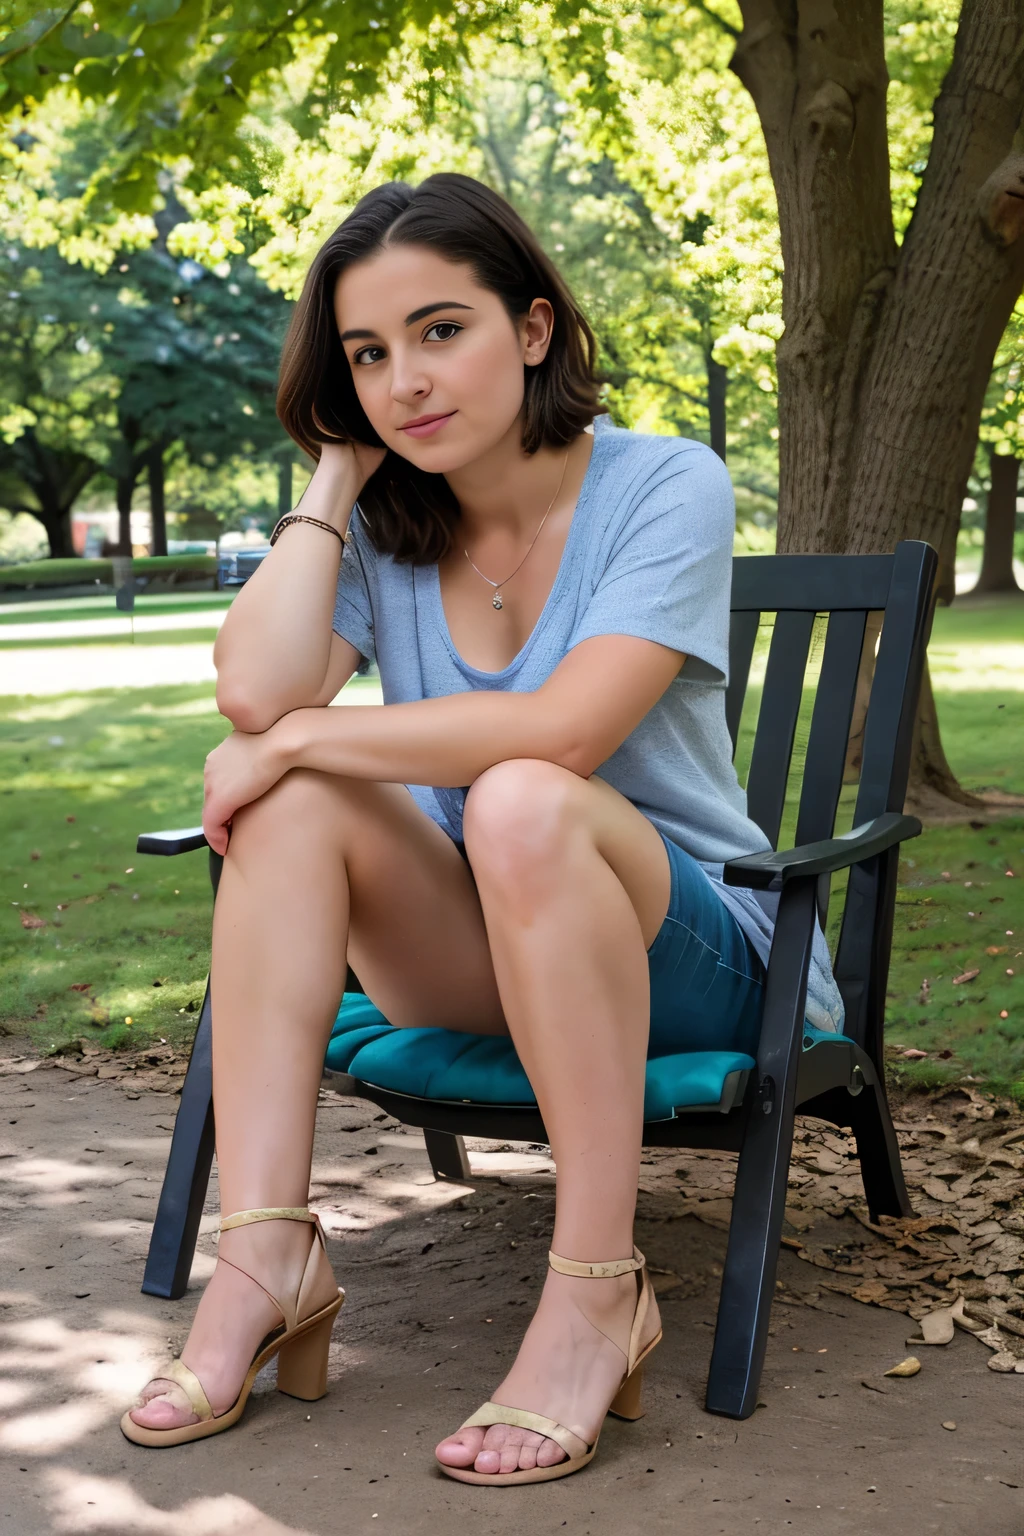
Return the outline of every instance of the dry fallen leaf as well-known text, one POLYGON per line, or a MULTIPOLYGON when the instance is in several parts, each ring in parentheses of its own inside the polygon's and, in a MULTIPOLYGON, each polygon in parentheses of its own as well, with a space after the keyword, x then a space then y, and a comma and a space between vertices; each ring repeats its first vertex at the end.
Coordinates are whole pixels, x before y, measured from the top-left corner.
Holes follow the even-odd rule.
POLYGON ((921 1363, 916 1357, 910 1356, 883 1374, 888 1377, 910 1377, 916 1375, 921 1369, 921 1363))
POLYGON ((952 983, 954 986, 962 984, 975 979, 980 973, 980 969, 976 968, 964 972, 954 978, 952 983))
POLYGON ((951 1305, 929 1313, 919 1319, 920 1335, 905 1340, 909 1344, 946 1345, 954 1338, 953 1309, 951 1305))
POLYGON ((1018 1362, 1015 1356, 1006 1352, 999 1352, 991 1355, 987 1362, 988 1368, 998 1372, 1007 1373, 1016 1371, 1019 1363, 1024 1366, 1024 1362, 1018 1362))
POLYGON ((21 926, 25 929, 36 929, 43 928, 47 925, 45 920, 33 914, 24 911, 20 914, 21 926))

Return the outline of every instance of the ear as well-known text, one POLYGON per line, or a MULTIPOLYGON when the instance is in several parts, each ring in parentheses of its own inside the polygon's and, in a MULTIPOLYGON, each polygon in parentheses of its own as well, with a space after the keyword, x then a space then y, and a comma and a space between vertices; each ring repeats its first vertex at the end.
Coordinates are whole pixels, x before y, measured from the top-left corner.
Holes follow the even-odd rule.
POLYGON ((539 297, 533 301, 529 313, 521 322, 521 333, 523 345, 523 360, 526 365, 535 366, 543 361, 549 348, 553 334, 554 324, 554 311, 549 301, 539 297))

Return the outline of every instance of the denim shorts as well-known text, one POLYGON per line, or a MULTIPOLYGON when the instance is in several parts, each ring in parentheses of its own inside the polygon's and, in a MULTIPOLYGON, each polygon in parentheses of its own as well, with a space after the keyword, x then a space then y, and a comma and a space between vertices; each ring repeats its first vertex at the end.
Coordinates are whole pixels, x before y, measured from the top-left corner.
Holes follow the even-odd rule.
POLYGON ((671 888, 666 918, 647 953, 651 984, 649 1058, 687 1051, 732 1050, 755 1054, 760 1031, 765 977, 764 965, 737 921, 698 862, 662 833, 670 864, 671 888))

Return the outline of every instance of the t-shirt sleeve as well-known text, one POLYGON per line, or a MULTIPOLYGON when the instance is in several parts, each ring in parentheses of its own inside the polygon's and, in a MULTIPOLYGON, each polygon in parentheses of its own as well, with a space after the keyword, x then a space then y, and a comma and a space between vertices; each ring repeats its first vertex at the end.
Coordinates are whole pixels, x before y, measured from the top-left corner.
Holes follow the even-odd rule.
POLYGON ((625 516, 613 527, 606 556, 598 561, 592 595, 582 607, 567 649, 597 635, 622 634, 644 638, 686 654, 680 676, 698 682, 721 682, 727 678, 729 621, 735 506, 732 484, 722 459, 703 444, 685 439, 661 457, 629 499, 625 516))
POLYGON ((340 567, 332 629, 352 644, 368 662, 375 661, 372 610, 367 572, 367 565, 372 553, 362 526, 361 512, 356 502, 349 524, 340 567))

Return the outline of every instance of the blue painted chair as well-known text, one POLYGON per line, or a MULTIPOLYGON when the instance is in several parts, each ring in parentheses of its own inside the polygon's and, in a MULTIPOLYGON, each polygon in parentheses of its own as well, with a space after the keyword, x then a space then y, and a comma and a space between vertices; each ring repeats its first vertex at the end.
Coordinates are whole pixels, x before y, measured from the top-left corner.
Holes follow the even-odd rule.
MULTIPOLYGON (((661 1056, 647 1063, 644 1145, 731 1149, 740 1154, 706 1400, 709 1411, 744 1419, 756 1406, 775 1279, 796 1110, 854 1130, 870 1216, 911 1214, 884 1085, 883 1047, 884 1010, 900 842, 921 832, 919 821, 902 813, 938 559, 928 544, 905 540, 892 555, 748 557, 734 561, 727 720, 735 748, 759 626, 765 613, 775 615, 747 780, 748 811, 776 848, 783 817, 816 617, 828 615, 806 746, 793 848, 734 859, 724 870, 728 884, 781 891, 756 1055, 728 1049, 661 1056), (827 916, 831 875, 849 871, 834 969, 847 1011, 842 1035, 822 1032, 806 1024, 804 1010, 814 915, 827 916), (863 727, 863 749, 852 831, 833 836, 870 613, 881 614, 881 632, 863 727)), ((394 1030, 360 989, 351 969, 325 1060, 325 1074, 340 1091, 369 1099, 404 1123, 421 1128, 437 1178, 467 1179, 464 1135, 543 1142, 548 1139, 527 1078, 509 1040, 438 1029, 394 1030)), ((178 1113, 142 1287, 145 1293, 176 1299, 186 1288, 213 1155, 210 1053, 211 1009, 209 982, 178 1113)), ((140 835, 136 851, 169 856, 207 845, 201 828, 140 835)), ((210 850, 210 870, 215 898, 222 860, 210 850)))

